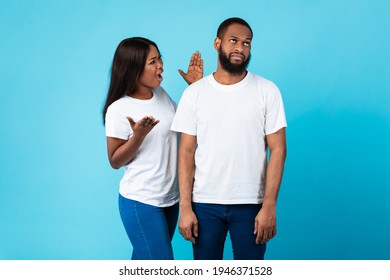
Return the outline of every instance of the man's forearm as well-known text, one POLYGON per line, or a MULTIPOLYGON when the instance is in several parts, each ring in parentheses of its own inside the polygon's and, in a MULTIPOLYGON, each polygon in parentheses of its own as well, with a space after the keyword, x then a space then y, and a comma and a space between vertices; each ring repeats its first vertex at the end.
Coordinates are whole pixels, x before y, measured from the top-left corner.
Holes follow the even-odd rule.
POLYGON ((271 152, 266 174, 266 181, 265 194, 263 204, 264 207, 275 207, 283 175, 284 165, 286 157, 286 148, 279 148, 272 151, 271 152))
POLYGON ((181 142, 179 150, 178 163, 179 188, 180 196, 180 208, 183 210, 190 208, 192 208, 191 204, 192 200, 192 194, 194 177, 195 169, 195 159, 196 137, 187 136, 181 136, 181 142))

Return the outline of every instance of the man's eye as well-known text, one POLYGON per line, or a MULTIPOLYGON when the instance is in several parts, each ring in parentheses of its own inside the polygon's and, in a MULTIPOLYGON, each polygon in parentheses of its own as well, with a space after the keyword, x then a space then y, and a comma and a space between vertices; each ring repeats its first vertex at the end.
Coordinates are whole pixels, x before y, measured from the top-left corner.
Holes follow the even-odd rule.
POLYGON ((250 46, 250 42, 244 42, 245 47, 246 46, 250 46))
POLYGON ((235 43, 236 41, 236 39, 230 39, 230 42, 235 43))

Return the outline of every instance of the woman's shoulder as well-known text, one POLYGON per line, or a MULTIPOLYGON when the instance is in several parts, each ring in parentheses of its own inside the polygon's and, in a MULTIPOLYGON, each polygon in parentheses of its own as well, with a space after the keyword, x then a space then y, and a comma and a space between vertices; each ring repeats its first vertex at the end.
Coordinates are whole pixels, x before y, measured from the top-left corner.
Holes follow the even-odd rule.
POLYGON ((153 88, 154 95, 155 94, 162 96, 168 96, 168 94, 165 89, 161 86, 157 86, 159 87, 153 88))
POLYGON ((162 100, 171 100, 171 98, 168 93, 167 93, 163 87, 160 86, 153 89, 153 91, 154 95, 158 98, 157 99, 161 101, 162 100))
POLYGON ((122 111, 123 108, 127 106, 128 100, 129 99, 125 96, 115 101, 107 108, 107 112, 122 111))

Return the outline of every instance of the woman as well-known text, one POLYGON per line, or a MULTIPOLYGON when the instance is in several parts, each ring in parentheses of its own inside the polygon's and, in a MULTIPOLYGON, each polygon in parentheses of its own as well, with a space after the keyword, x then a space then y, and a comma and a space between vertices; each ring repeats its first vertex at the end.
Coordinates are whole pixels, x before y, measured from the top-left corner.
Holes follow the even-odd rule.
MULTIPOLYGON (((177 161, 177 135, 169 129, 177 107, 160 85, 162 81, 163 65, 158 47, 155 43, 145 38, 133 37, 122 41, 116 49, 112 65, 110 84, 107 97, 103 111, 103 117, 106 129, 108 156, 111 166, 116 169, 124 166, 124 175, 120 183, 119 196, 119 208, 122 221, 133 247, 132 259, 136 260, 155 259, 173 259, 173 252, 171 243, 178 218, 178 192, 176 175, 177 161)), ((203 76, 203 62, 198 51, 192 55, 187 74, 180 70, 178 71, 189 84, 198 80, 203 76)))

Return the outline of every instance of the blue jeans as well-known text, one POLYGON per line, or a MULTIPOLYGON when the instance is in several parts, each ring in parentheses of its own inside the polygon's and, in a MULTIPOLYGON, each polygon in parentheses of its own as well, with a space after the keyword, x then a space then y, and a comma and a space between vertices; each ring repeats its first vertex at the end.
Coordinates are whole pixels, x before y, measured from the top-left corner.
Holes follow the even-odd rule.
POLYGON ((261 208, 262 204, 250 204, 228 205, 201 203, 193 203, 193 210, 198 219, 199 233, 196 242, 193 246, 193 254, 195 260, 222 260, 226 236, 229 230, 233 252, 233 256, 235 260, 263 260, 266 248, 266 244, 256 244, 255 239, 254 230, 255 218, 261 208))
POLYGON ((124 227, 133 247, 132 260, 173 260, 174 256, 171 242, 174 234, 177 223, 179 209, 178 204, 168 207, 159 207, 153 206, 119 196, 119 210, 124 227))

